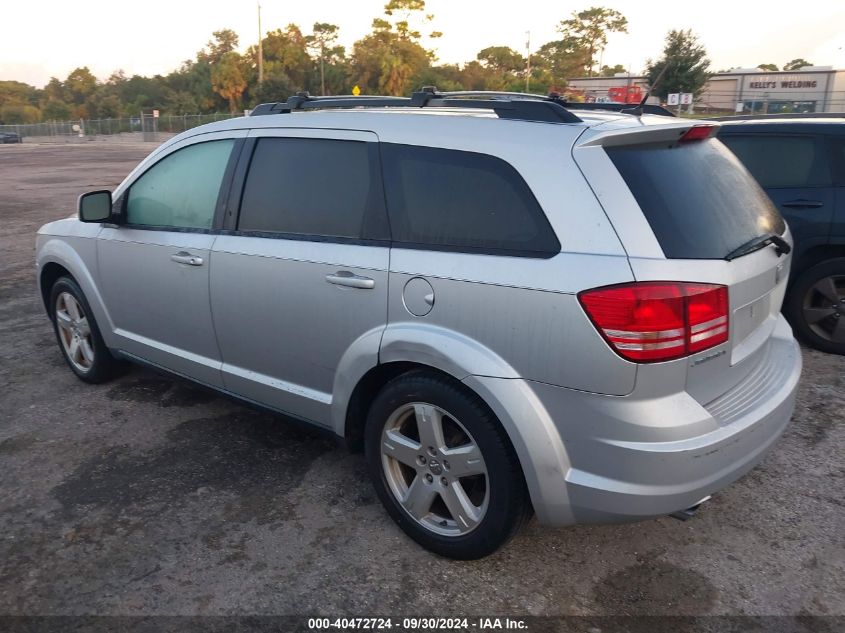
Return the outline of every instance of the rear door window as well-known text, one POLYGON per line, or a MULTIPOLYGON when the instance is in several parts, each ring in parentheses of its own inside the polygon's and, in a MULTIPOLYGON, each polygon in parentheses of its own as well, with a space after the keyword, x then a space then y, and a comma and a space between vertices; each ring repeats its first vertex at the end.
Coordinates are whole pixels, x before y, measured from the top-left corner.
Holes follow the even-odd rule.
POLYGON ((560 245, 542 210, 525 181, 511 165, 496 157, 479 153, 386 143, 382 147, 386 194, 394 242, 425 248, 543 257, 560 252, 560 245))
POLYGON ((830 180, 824 148, 815 136, 787 135, 778 136, 762 135, 736 135, 723 133, 720 138, 742 162, 763 188, 797 188, 830 186, 830 180))
POLYGON ((828 139, 829 145, 831 152, 831 169, 834 185, 840 187, 845 186, 845 137, 841 138, 832 137, 828 139))
POLYGON ((374 143, 346 140, 268 137, 259 139, 253 154, 242 197, 238 227, 239 231, 355 239, 388 239, 382 187, 377 174, 377 149, 374 143))
POLYGON ((785 230, 783 219, 766 194, 734 155, 717 139, 684 143, 660 143, 610 147, 605 150, 628 186, 647 219, 666 257, 673 259, 721 259, 737 248, 760 236, 771 233, 782 234, 785 230))

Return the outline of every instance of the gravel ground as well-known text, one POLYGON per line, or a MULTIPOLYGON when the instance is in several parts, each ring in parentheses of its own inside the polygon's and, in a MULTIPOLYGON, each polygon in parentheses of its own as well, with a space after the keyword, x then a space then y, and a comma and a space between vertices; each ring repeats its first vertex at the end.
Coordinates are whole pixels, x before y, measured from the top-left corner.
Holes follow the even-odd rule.
POLYGON ((93 387, 78 381, 64 364, 35 288, 33 259, 34 235, 40 224, 72 214, 80 191, 114 187, 152 147, 141 145, 22 146, 0 146, 0 608, 0 614, 211 615, 266 614, 454 614, 591 615, 622 614, 845 615, 845 424, 845 359, 804 349, 805 368, 793 423, 770 456, 746 477, 717 495, 688 523, 665 518, 635 524, 548 529, 533 522, 499 553, 478 562, 451 562, 426 553, 403 535, 383 511, 369 486, 362 457, 350 454, 324 436, 177 381, 136 368, 114 383, 93 387))

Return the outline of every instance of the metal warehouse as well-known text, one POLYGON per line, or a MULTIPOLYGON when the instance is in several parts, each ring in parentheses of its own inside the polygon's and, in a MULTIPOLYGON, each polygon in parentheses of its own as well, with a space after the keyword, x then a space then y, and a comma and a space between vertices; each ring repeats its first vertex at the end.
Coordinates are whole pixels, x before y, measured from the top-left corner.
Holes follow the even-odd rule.
MULTIPOLYGON (((836 70, 827 66, 807 66, 795 71, 770 72, 754 68, 734 69, 713 74, 694 102, 695 110, 713 112, 774 113, 801 112, 845 112, 845 70, 836 70)), ((636 101, 638 94, 643 94, 647 88, 646 76, 621 73, 611 77, 594 77, 574 78, 569 80, 569 89, 576 94, 581 93, 587 101, 624 101, 627 94, 629 101, 636 101)))

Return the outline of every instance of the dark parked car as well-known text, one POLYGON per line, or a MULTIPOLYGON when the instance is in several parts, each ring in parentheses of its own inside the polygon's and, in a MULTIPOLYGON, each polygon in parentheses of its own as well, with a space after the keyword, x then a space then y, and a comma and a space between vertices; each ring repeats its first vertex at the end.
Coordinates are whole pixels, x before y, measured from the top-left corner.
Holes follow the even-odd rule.
POLYGON ((22 141, 21 137, 17 133, 11 132, 0 132, 0 144, 15 143, 21 143, 22 141))
POLYGON ((763 187, 789 224, 795 245, 791 274, 783 309, 797 336, 816 349, 845 355, 845 116, 817 116, 776 116, 740 119, 723 119, 719 137, 740 159, 763 187))

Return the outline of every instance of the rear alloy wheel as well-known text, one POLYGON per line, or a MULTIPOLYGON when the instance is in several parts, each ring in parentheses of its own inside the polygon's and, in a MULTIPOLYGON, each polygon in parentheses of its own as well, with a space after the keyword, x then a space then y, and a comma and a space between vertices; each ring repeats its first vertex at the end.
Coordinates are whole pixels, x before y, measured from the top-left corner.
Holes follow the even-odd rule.
POLYGON ((454 380, 421 369, 398 377, 385 386, 373 402, 367 420, 365 444, 367 460, 376 491, 391 516, 406 533, 427 549, 444 556, 461 559, 476 559, 491 553, 507 541, 518 529, 531 509, 518 460, 500 423, 477 397, 454 380))
POLYGON ((119 374, 124 364, 115 359, 104 343, 90 307, 77 283, 69 277, 61 277, 53 285, 50 299, 51 313, 55 334, 66 361, 73 372, 82 380, 92 383, 100 383, 112 378, 119 374))
POLYGON ((787 315, 800 338, 814 347, 823 351, 845 355, 845 257, 824 262, 813 267, 801 274, 790 291, 790 296, 787 301, 787 315))
POLYGON ((401 406, 389 417, 382 434, 381 454, 383 471, 390 490, 410 516, 428 530, 447 536, 456 536, 469 533, 482 521, 487 509, 489 497, 487 469, 479 448, 470 434, 456 418, 441 408, 428 403, 416 402, 401 406))

